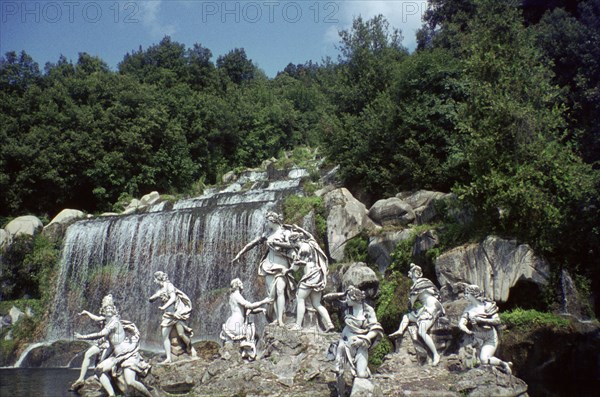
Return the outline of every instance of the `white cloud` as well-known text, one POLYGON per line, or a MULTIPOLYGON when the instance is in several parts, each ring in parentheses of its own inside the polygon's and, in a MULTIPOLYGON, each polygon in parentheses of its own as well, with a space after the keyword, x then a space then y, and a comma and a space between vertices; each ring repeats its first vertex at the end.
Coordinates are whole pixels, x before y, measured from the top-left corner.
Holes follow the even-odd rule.
POLYGON ((337 26, 329 28, 324 37, 324 43, 339 43, 339 37, 336 32, 335 38, 331 33, 331 31, 345 30, 351 28, 353 19, 358 16, 362 16, 363 20, 367 20, 377 15, 382 14, 388 21, 392 28, 397 28, 402 31, 403 39, 403 44, 411 50, 415 48, 416 44, 416 32, 421 26, 422 22, 421 18, 427 7, 427 1, 423 0, 389 0, 385 1, 377 0, 346 0, 337 2, 339 9, 338 15, 339 23, 337 26))
POLYGON ((175 26, 171 24, 163 23, 160 20, 160 9, 163 2, 162 0, 148 0, 139 3, 140 7, 140 12, 142 24, 148 29, 153 38, 161 38, 167 35, 171 35, 175 33, 175 26))

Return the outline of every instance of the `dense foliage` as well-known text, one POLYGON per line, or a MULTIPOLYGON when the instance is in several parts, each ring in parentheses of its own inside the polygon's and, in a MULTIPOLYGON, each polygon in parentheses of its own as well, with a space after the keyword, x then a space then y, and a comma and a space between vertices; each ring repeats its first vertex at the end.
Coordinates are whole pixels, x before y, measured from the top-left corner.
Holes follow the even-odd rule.
POLYGON ((40 69, 27 53, 7 52, 0 62, 0 206, 0 217, 14 216, 29 212, 52 215, 66 206, 92 211, 108 210, 124 194, 138 196, 155 189, 165 193, 188 193, 196 183, 215 183, 226 170, 241 166, 254 166, 278 153, 302 145, 320 147, 332 163, 339 164, 347 186, 361 198, 371 202, 403 190, 421 188, 455 192, 473 208, 478 224, 495 233, 516 237, 548 256, 557 267, 569 266, 600 279, 597 250, 600 245, 598 164, 600 149, 600 0, 546 2, 481 0, 431 0, 418 36, 419 48, 411 55, 401 44, 402 35, 381 16, 368 20, 357 17, 350 29, 340 32, 340 56, 337 62, 326 60, 321 64, 288 65, 276 78, 268 79, 240 48, 212 60, 212 52, 198 43, 189 48, 166 37, 156 45, 126 55, 116 71, 111 71, 102 60, 82 52, 75 64, 63 58, 40 69))

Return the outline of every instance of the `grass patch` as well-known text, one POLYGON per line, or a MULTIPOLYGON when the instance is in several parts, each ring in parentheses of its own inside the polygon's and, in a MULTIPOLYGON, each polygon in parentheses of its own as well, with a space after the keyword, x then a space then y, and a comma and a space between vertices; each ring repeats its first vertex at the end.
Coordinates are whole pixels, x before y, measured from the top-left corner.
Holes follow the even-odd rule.
POLYGON ((509 328, 516 328, 522 330, 529 330, 542 327, 546 327, 558 330, 567 330, 571 321, 556 314, 545 312, 541 312, 533 309, 525 310, 516 307, 516 309, 502 313, 500 315, 502 322, 509 328))

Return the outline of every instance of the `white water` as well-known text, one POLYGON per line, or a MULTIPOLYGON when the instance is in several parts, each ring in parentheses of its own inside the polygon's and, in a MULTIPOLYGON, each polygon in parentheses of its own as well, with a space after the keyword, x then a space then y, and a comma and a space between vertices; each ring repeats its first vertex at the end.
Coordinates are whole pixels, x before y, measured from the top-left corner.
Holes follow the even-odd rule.
POLYGON ((46 341, 45 342, 41 342, 30 344, 21 354, 19 358, 13 367, 16 368, 20 368, 23 362, 29 353, 30 352, 36 348, 44 346, 48 346, 52 344, 54 342, 46 341))

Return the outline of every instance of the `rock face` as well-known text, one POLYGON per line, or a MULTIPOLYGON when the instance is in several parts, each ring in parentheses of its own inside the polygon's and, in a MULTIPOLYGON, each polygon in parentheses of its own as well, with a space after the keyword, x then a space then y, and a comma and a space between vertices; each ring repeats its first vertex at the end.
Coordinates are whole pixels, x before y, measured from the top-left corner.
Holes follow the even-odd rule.
POLYGON ((76 221, 76 220, 84 218, 85 214, 81 211, 73 209, 63 209, 60 213, 56 215, 48 225, 44 227, 42 234, 47 237, 51 240, 57 243, 61 241, 64 236, 69 225, 76 221))
POLYGON ((10 234, 5 230, 4 229, 0 229, 0 249, 1 249, 10 244, 11 240, 10 234))
POLYGON ((375 272, 362 262, 358 262, 353 264, 352 264, 344 274, 342 280, 342 291, 346 290, 352 285, 366 292, 368 296, 376 296, 379 284, 379 280, 375 272))
POLYGON ((36 217, 31 215, 21 216, 14 219, 6 225, 5 230, 12 238, 22 234, 32 236, 41 230, 43 226, 42 222, 36 217))
POLYGON ((391 264, 392 260, 391 254, 399 242, 411 238, 412 234, 411 229, 404 229, 406 230, 383 232, 375 236, 369 238, 368 252, 369 256, 378 266, 379 272, 384 272, 387 267, 391 264))
POLYGON ((82 211, 73 209, 64 209, 54 217, 48 225, 49 226, 56 223, 67 224, 65 223, 70 223, 75 220, 85 217, 85 215, 82 211))
POLYGON ((544 260, 535 256, 533 250, 527 245, 523 244, 519 245, 514 240, 506 240, 489 235, 482 243, 458 247, 443 254, 436 260, 435 267, 438 280, 442 287, 459 282, 465 282, 478 285, 483 289, 487 297, 496 301, 506 302, 509 296, 509 290, 520 281, 527 281, 540 285, 546 285, 549 278, 549 264, 544 260))
POLYGON ((584 300, 592 298, 583 296, 578 290, 568 271, 563 269, 560 275, 558 296, 560 297, 559 310, 564 314, 568 314, 580 319, 589 319, 590 315, 589 311, 590 303, 584 300))
POLYGON ((520 379, 502 372, 491 366, 481 366, 477 368, 469 369, 456 365, 457 359, 452 355, 443 355, 438 366, 421 365, 406 336, 398 352, 388 355, 373 378, 373 383, 380 388, 385 396, 455 397, 464 396, 504 396, 508 397, 527 396, 527 385, 520 379))
POLYGON ((364 229, 370 229, 376 227, 367 215, 367 211, 365 205, 355 199, 349 191, 344 188, 340 188, 327 193, 324 197, 325 206, 328 212, 327 223, 328 246, 330 257, 336 261, 342 261, 344 258, 344 249, 347 242, 358 235, 364 229))

